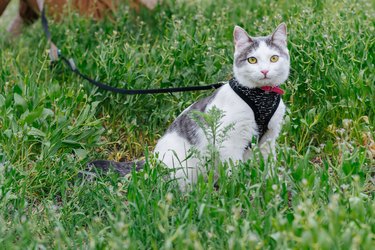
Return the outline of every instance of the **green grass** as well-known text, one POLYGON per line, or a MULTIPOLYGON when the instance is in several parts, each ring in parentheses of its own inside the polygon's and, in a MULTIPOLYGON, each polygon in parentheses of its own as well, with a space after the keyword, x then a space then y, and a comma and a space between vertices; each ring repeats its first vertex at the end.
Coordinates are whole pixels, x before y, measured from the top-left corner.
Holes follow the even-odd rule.
POLYGON ((50 70, 46 43, 39 23, 30 27, 18 40, 10 41, 2 34, 0 43, 0 249, 82 248, 181 249, 287 249, 373 249, 375 242, 374 187, 375 151, 374 139, 375 109, 375 55, 374 38, 375 8, 371 1, 265 1, 261 3, 254 1, 167 1, 151 14, 144 10, 138 17, 124 5, 114 21, 93 22, 70 14, 62 23, 51 22, 52 37, 64 54, 73 57, 83 72, 119 87, 142 88, 198 85, 230 79, 233 55, 232 31, 235 24, 243 26, 250 34, 266 35, 284 20, 288 26, 292 70, 289 79, 283 87, 287 91, 283 98, 288 108, 282 133, 279 139, 277 169, 267 178, 267 164, 257 158, 237 166, 229 179, 220 173, 217 187, 202 178, 191 192, 180 193, 173 182, 166 180, 167 171, 150 159, 143 172, 132 174, 130 178, 118 178, 114 175, 99 177, 93 183, 79 178, 78 174, 90 160, 100 158, 120 160, 137 158, 149 152, 174 118, 185 108, 197 99, 210 94, 206 92, 163 95, 121 96, 101 91, 71 74, 61 63, 50 70))

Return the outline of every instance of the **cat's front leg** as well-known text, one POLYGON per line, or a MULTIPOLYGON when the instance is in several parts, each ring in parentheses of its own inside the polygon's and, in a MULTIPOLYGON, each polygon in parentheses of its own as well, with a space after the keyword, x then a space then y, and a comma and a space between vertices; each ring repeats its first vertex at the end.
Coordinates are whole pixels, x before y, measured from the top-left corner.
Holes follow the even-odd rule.
POLYGON ((260 143, 259 142, 259 147, 262 155, 265 161, 271 160, 276 161, 276 152, 275 148, 276 142, 276 138, 265 138, 266 134, 265 134, 262 139, 260 143))
POLYGON ((246 142, 246 141, 240 142, 235 140, 231 140, 226 143, 225 146, 221 147, 220 152, 220 158, 222 162, 226 162, 230 164, 228 164, 228 169, 226 169, 226 172, 227 176, 231 176, 232 172, 232 167, 245 159, 244 158, 243 159, 244 153, 246 142))

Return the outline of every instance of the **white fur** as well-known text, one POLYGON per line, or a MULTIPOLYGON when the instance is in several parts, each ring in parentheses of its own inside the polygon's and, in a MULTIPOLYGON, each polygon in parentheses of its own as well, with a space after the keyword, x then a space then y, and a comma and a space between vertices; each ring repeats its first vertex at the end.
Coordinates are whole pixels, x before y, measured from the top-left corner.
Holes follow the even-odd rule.
POLYGON ((278 61, 273 64, 270 60, 271 56, 280 54, 277 51, 268 47, 265 42, 261 42, 258 49, 252 53, 248 54, 248 58, 253 57, 257 58, 258 62, 254 64, 247 63, 245 66, 238 68, 235 65, 233 68, 235 76, 240 83, 250 88, 266 86, 277 86, 283 83, 287 78, 289 74, 289 60, 285 59, 286 58, 280 56, 278 61), (264 76, 261 72, 263 70, 268 70, 267 77, 271 79, 263 80, 264 76))
MULTIPOLYGON (((214 105, 225 113, 225 115, 222 120, 222 128, 234 123, 234 129, 229 132, 228 137, 220 151, 220 156, 222 161, 226 161, 230 159, 235 162, 244 160, 244 150, 253 134, 256 135, 256 128, 257 128, 252 110, 231 88, 228 83, 220 88, 213 101, 207 107, 208 112, 214 105)), ((170 168, 175 169, 175 173, 171 174, 173 178, 178 178, 181 189, 186 189, 186 185, 194 184, 196 181, 197 173, 204 173, 205 169, 196 169, 198 161, 196 158, 192 158, 186 159, 190 150, 193 146, 184 138, 179 135, 175 132, 164 134, 164 136, 158 141, 154 151, 158 156, 158 159, 170 168)), ((199 144, 194 146, 201 152, 205 152, 208 144, 207 140, 201 131, 201 139, 199 144)))
MULTIPOLYGON (((230 158, 233 162, 240 161, 244 161, 249 158, 249 154, 244 150, 251 139, 253 135, 257 135, 256 125, 253 112, 249 106, 234 92, 228 84, 220 88, 220 89, 212 103, 208 105, 207 110, 215 106, 224 111, 226 115, 222 118, 222 128, 234 122, 234 129, 230 131, 228 137, 220 151, 220 157, 222 161, 228 161, 230 158)), ((163 163, 174 171, 171 175, 172 178, 178 179, 179 185, 182 190, 186 190, 187 186, 196 183, 198 173, 205 173, 205 169, 198 169, 198 160, 193 157, 187 158, 189 154, 189 150, 193 147, 186 139, 177 134, 177 132, 172 132, 164 135, 158 142, 154 151, 163 163)), ((269 130, 264 135, 259 145, 263 156, 267 159, 270 153, 275 157, 275 143, 281 128, 281 124, 285 111, 285 104, 281 101, 279 106, 273 117, 272 117, 268 126, 269 130)), ((208 142, 201 131, 201 143, 195 146, 200 151, 205 153, 208 142)))
MULTIPOLYGON (((228 137, 220 151, 220 157, 222 161, 227 161, 230 159, 234 162, 247 160, 249 156, 245 149, 252 137, 257 134, 257 127, 252 109, 236 94, 228 84, 220 88, 212 101, 208 105, 205 111, 208 111, 215 106, 224 112, 225 116, 221 120, 223 128, 234 123, 234 129, 230 131, 228 137)), ((183 190, 197 181, 198 174, 205 173, 205 169, 201 169, 198 160, 193 157, 189 157, 189 151, 193 146, 176 132, 171 132, 164 135, 158 142, 154 151, 158 158, 169 168, 174 170, 170 177, 178 179, 179 186, 183 190)), ((289 61, 280 56, 279 61, 275 63, 270 63, 270 57, 274 55, 279 55, 277 51, 268 47, 265 43, 261 43, 258 49, 247 56, 252 56, 258 59, 258 64, 247 64, 239 68, 234 65, 234 74, 240 84, 251 88, 269 85, 279 85, 287 79, 289 71, 289 61), (263 81, 259 80, 264 76, 260 71, 264 69, 269 70, 268 76, 272 79, 263 81)), ((261 151, 266 160, 271 153, 275 158, 275 143, 280 131, 283 118, 285 111, 285 106, 281 99, 279 106, 268 124, 268 130, 264 135, 259 143, 261 151)), ((235 27, 235 40, 236 46, 235 59, 239 49, 243 48, 245 42, 251 42, 251 38, 246 39, 247 33, 239 27, 235 27)), ((200 128, 199 129, 200 144, 194 146, 202 152, 206 152, 208 142, 200 128)), ((278 38, 283 37, 279 33, 278 38)))

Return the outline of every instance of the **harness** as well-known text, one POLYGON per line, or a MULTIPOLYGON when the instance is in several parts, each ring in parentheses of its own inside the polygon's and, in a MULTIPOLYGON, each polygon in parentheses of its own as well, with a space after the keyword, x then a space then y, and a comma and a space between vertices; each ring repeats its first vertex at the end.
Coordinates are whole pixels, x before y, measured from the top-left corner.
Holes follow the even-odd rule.
MULTIPOLYGON (((272 91, 272 88, 268 91, 261 88, 249 88, 240 84, 234 77, 229 81, 229 85, 242 100, 247 103, 254 113, 255 120, 258 128, 258 141, 260 141, 263 136, 267 131, 269 122, 272 117, 276 111, 279 105, 281 98, 281 94, 276 91, 272 91)), ((251 147, 251 141, 249 146, 251 147)))

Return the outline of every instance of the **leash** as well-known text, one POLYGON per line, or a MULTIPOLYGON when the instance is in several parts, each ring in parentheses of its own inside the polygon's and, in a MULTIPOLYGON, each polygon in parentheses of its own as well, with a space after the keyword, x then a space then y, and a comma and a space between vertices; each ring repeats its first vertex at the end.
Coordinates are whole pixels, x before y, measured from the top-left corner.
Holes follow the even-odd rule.
POLYGON ((120 94, 127 95, 150 94, 172 93, 179 92, 199 91, 204 90, 217 89, 224 85, 227 82, 220 82, 212 84, 201 86, 197 86, 177 87, 171 88, 149 89, 129 89, 119 88, 113 87, 105 83, 95 80, 88 76, 84 74, 77 68, 75 63, 73 59, 65 57, 58 48, 52 41, 51 35, 47 18, 46 19, 44 4, 44 0, 37 0, 38 4, 41 14, 41 21, 44 32, 48 42, 50 46, 49 55, 52 63, 59 61, 59 57, 65 63, 72 72, 78 76, 94 85, 103 90, 109 91, 120 94))

